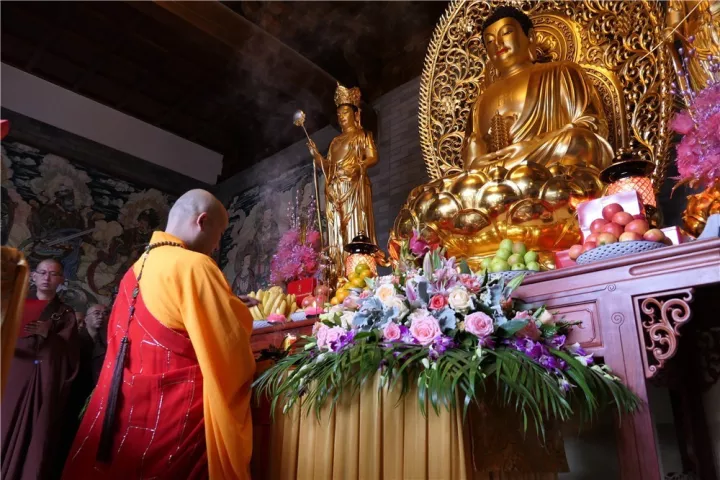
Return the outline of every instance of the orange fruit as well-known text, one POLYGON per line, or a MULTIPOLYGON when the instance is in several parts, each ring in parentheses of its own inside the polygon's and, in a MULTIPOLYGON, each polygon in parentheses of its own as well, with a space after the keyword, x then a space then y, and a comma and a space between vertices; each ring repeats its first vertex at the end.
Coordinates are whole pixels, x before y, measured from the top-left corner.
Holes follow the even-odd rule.
POLYGON ((331 305, 333 305, 334 306, 339 304, 340 302, 338 298, 337 297, 333 297, 330 301, 331 305))

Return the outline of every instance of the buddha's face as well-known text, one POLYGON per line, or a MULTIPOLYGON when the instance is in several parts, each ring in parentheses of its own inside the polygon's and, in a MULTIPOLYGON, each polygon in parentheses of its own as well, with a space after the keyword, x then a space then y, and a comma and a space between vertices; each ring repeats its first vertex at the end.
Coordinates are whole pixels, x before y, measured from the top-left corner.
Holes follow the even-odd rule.
POLYGON ((490 60, 495 68, 502 73, 514 66, 531 61, 529 50, 530 41, 528 37, 524 32, 519 22, 515 18, 507 17, 499 20, 488 27, 483 33, 483 40, 490 60))
POLYGON ((348 105, 341 105, 337 110, 338 121, 342 131, 345 131, 356 126, 356 121, 355 112, 353 108, 348 105))

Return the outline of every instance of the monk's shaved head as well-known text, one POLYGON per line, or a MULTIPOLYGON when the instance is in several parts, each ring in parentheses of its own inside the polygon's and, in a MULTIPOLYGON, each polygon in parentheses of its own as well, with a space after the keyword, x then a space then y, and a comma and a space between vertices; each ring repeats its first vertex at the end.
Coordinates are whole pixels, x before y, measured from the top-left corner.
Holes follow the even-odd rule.
POLYGON ((209 192, 199 189, 186 192, 178 199, 170 210, 166 232, 181 239, 191 250, 210 255, 214 249, 218 247, 220 238, 228 223, 228 215, 226 209, 218 199, 209 192))

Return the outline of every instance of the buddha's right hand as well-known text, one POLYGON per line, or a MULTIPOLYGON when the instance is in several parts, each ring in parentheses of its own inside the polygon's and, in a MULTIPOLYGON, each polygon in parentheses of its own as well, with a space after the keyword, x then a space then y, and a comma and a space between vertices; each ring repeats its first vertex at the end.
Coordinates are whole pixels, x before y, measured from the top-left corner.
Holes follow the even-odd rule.
POLYGON ((309 139, 307 145, 310 152, 313 157, 317 163, 322 163, 323 159, 323 158, 318 149, 317 146, 313 140, 309 139))

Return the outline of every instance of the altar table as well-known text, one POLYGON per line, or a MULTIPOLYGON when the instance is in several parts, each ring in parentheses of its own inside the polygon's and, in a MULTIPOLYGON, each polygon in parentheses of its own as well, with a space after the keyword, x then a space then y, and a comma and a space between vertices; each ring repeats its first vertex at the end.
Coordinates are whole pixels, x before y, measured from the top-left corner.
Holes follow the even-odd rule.
MULTIPOLYGON (((648 399, 646 381, 659 375, 665 365, 677 352, 684 325, 692 320, 693 312, 702 312, 703 306, 695 298, 701 289, 714 288, 720 299, 720 239, 709 239, 618 258, 599 263, 540 273, 526 278, 516 295, 529 303, 545 303, 553 313, 564 315, 566 319, 583 322, 573 332, 570 342, 578 341, 586 349, 602 359, 645 403, 648 399)), ((659 456, 656 445, 654 427, 649 409, 643 408, 631 416, 624 417, 617 429, 618 441, 617 453, 623 480, 656 480, 661 477, 659 456)), ((253 462, 254 478, 265 478, 262 468, 271 462, 272 454, 269 450, 270 424, 268 405, 261 405, 254 413, 255 436, 253 462)), ((313 321, 304 321, 255 330, 252 339, 253 350, 257 352, 271 345, 279 346, 287 333, 306 334, 310 332, 313 321)), ((717 318, 717 308, 708 310, 717 318)))

